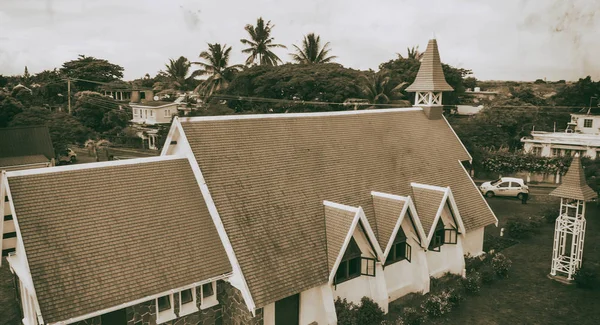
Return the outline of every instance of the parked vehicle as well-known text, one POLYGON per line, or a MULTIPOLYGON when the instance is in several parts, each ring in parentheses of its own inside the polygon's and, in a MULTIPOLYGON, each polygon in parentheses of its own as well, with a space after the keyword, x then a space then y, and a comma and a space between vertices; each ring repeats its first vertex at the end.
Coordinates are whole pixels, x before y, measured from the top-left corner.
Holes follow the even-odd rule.
POLYGON ((480 191, 487 197, 501 196, 516 197, 522 199, 524 195, 529 193, 529 189, 524 180, 519 178, 503 177, 492 181, 485 182, 480 185, 480 191))
POLYGON ((77 160, 77 155, 72 149, 68 148, 67 149, 64 153, 63 153, 59 155, 58 160, 58 164, 73 163, 75 163, 77 160))

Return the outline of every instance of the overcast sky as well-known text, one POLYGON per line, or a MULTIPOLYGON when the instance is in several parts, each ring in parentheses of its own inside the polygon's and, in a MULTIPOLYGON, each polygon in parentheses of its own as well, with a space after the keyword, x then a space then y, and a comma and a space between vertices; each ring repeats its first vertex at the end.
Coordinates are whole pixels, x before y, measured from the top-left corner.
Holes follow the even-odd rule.
POLYGON ((231 63, 243 63, 245 56, 240 52, 243 47, 239 40, 247 37, 243 28, 247 23, 255 23, 258 16, 275 23, 273 34, 277 42, 288 46, 288 50, 277 48, 276 53, 287 62, 292 44, 299 44, 304 34, 314 32, 331 43, 332 53, 338 57, 336 62, 355 69, 376 69, 380 63, 395 58, 398 52, 405 54, 408 46, 419 45, 423 51, 429 38, 435 32, 443 62, 458 67, 472 69, 477 78, 487 80, 534 80, 538 78, 575 80, 587 75, 600 80, 600 0, 442 0, 436 1, 398 0, 305 0, 299 1, 277 0, 58 0, 0 0, 0 74, 22 74, 25 65, 33 73, 56 67, 80 54, 106 59, 124 67, 126 80, 142 77, 146 73, 155 74, 169 59, 184 55, 193 62, 208 43, 218 42, 233 46, 231 63))

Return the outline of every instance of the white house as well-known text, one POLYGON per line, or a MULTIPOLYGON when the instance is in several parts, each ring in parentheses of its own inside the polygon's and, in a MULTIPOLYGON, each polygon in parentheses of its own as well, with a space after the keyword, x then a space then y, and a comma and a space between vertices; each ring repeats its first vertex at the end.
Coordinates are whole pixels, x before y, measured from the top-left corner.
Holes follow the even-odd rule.
POLYGON ((600 117, 595 109, 586 109, 586 111, 581 113, 571 114, 571 120, 568 124, 567 129, 563 132, 552 132, 532 131, 531 136, 522 138, 521 141, 523 143, 525 152, 544 157, 551 157, 572 156, 579 152, 581 157, 587 157, 595 159, 600 157, 600 117))
POLYGON ((186 105, 182 97, 172 102, 160 101, 146 101, 143 103, 131 103, 133 118, 131 121, 139 129, 138 136, 146 142, 149 149, 157 149, 158 138, 156 126, 160 124, 167 124, 171 122, 173 116, 178 115, 179 110, 185 110, 186 105))

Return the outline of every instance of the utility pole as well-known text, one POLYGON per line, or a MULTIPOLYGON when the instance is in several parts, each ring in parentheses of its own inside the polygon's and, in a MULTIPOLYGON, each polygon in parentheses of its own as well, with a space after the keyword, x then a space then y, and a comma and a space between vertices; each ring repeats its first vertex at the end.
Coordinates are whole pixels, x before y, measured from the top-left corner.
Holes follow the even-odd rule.
POLYGON ((70 78, 67 79, 68 85, 68 90, 67 94, 68 100, 68 109, 69 115, 72 115, 71 106, 71 82, 70 78))

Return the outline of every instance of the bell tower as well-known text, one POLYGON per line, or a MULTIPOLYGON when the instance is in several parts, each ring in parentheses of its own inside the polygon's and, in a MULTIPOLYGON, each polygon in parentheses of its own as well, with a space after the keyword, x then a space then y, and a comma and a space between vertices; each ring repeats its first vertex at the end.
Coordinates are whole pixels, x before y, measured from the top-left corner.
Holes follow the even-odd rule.
POLYGON ((429 41, 425 52, 424 53, 416 79, 410 86, 406 88, 406 91, 411 92, 415 92, 415 99, 414 106, 428 107, 435 106, 442 106, 442 92, 455 90, 446 81, 442 67, 436 39, 432 37, 429 41))
POLYGON ((550 193, 551 196, 561 197, 560 212, 555 224, 555 230, 552 260, 550 276, 555 279, 562 282, 570 282, 573 278, 574 273, 581 267, 586 223, 585 214, 586 202, 598 197, 597 194, 587 185, 581 163, 578 153, 574 158, 563 180, 562 184, 550 193))

